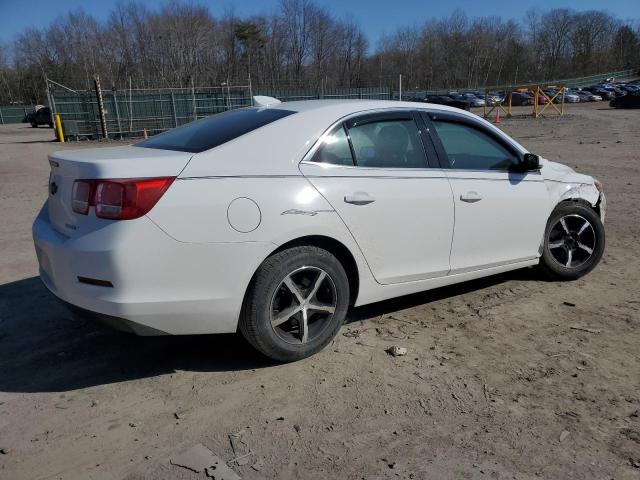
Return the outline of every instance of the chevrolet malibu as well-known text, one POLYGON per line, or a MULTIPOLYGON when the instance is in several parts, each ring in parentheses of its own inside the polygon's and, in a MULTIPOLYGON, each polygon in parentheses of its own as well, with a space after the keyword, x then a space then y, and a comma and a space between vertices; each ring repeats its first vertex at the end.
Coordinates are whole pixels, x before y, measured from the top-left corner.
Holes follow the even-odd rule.
POLYGON ((292 361, 312 355, 330 342, 343 324, 348 308, 534 265, 556 280, 577 279, 596 267, 605 247, 605 198, 598 180, 533 154, 491 124, 468 112, 439 105, 364 100, 282 102, 264 97, 256 100, 258 106, 235 110, 204 118, 129 146, 56 152, 50 156, 49 197, 32 226, 41 279, 49 290, 75 310, 140 335, 225 333, 239 330, 256 349, 277 361, 292 361))

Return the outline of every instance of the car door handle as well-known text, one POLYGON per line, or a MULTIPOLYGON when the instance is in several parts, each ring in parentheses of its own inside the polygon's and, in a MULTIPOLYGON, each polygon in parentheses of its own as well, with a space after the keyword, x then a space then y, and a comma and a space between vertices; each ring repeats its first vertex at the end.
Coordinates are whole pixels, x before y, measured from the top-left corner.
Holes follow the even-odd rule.
POLYGON ((345 196, 344 199, 345 203, 348 203, 356 205, 366 205, 374 202, 375 199, 365 192, 356 192, 345 196))
POLYGON ((470 191, 460 195, 460 200, 464 202, 470 203, 474 203, 480 201, 483 197, 476 192, 474 191, 470 191))

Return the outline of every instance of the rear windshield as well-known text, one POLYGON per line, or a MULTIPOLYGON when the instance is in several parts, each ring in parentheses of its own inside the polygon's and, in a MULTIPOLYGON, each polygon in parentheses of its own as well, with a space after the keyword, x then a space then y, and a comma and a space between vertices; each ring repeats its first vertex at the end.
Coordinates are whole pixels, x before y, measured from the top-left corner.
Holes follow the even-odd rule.
POLYGON ((242 108, 225 112, 201 119, 154 136, 134 145, 139 147, 150 148, 198 153, 218 146, 275 121, 295 113, 294 111, 275 109, 242 108))

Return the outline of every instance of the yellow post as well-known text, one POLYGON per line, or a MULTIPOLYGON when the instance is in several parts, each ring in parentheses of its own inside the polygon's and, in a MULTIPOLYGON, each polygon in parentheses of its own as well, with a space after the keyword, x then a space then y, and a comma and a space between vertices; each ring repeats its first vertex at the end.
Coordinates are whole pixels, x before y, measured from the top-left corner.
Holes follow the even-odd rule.
POLYGON ((60 143, 64 143, 65 142, 63 129, 62 126, 61 118, 60 114, 55 114, 55 119, 56 129, 60 143))
POLYGON ((487 118, 487 103, 488 95, 488 91, 485 87, 485 102, 483 106, 483 112, 484 118, 487 118))

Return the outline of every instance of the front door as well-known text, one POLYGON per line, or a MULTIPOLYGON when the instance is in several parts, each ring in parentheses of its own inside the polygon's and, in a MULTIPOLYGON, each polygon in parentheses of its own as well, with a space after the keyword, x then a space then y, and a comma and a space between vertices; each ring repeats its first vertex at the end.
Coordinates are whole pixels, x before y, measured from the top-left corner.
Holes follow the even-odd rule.
POLYGON ((547 190, 540 172, 515 172, 514 167, 519 161, 520 155, 512 145, 489 127, 455 114, 433 114, 431 119, 435 145, 444 164, 453 192, 455 211, 455 225, 450 261, 452 274, 476 270, 533 259, 539 256, 539 250, 547 219, 547 190))

